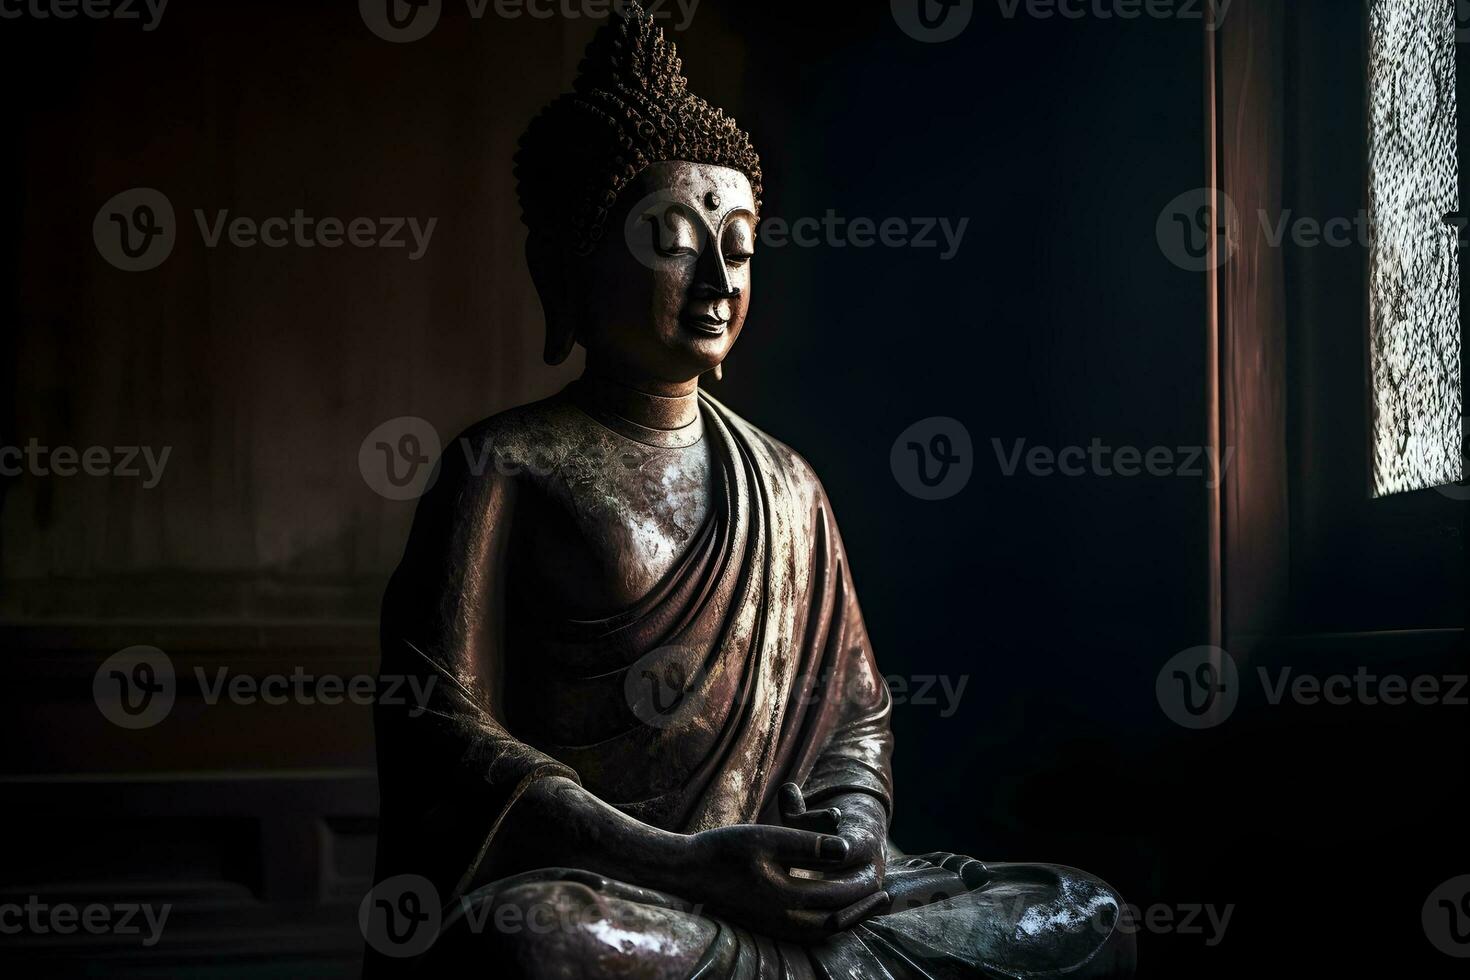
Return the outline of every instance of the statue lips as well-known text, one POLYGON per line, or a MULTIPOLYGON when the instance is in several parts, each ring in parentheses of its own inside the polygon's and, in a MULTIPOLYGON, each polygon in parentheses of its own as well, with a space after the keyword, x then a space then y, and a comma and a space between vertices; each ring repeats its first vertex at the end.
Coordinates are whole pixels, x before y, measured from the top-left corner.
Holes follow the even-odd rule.
POLYGON ((710 314, 704 314, 686 313, 682 318, 683 322, 693 330, 713 336, 717 336, 723 333, 729 321, 710 314))

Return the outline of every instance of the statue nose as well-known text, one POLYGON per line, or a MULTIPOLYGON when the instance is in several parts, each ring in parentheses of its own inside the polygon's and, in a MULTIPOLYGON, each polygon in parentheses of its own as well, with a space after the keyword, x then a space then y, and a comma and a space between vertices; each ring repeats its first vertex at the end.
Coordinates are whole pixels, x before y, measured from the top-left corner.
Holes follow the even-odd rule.
POLYGON ((700 254, 696 275, 696 280, 692 291, 695 298, 703 300, 734 299, 740 295, 740 289, 732 284, 726 266, 721 249, 711 242, 710 247, 706 247, 700 254))
POLYGON ((704 300, 737 299, 741 293, 740 288, 730 285, 727 279, 721 286, 703 279, 695 283, 692 292, 694 298, 704 300))

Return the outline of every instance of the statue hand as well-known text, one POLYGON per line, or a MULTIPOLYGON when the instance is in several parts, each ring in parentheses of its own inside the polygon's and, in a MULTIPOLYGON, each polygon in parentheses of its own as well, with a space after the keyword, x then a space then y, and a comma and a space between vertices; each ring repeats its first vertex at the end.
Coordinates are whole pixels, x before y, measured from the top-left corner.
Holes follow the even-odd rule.
MULTIPOLYGON (((617 810, 568 778, 551 777, 537 781, 510 811, 495 844, 498 859, 484 864, 485 875, 497 878, 541 867, 564 866, 593 871, 625 882, 672 893, 757 930, 793 941, 817 941, 830 932, 844 929, 889 902, 870 866, 853 857, 853 840, 868 848, 851 821, 841 836, 769 825, 734 825, 686 835, 659 830, 617 810), (791 875, 792 868, 805 873, 804 878, 791 875)), ((849 810, 860 817, 866 805, 857 799, 849 810)))
POLYGON ((814 810, 808 810, 804 796, 799 786, 794 783, 786 783, 779 790, 779 810, 782 821, 786 826, 828 834, 836 834, 842 817, 842 811, 836 807, 814 810))
MULTIPOLYGON (((782 821, 790 826, 837 835, 848 842, 848 856, 834 864, 834 869, 846 873, 826 876, 828 881, 863 881, 871 884, 875 895, 882 894, 886 876, 887 813, 882 803, 867 793, 850 793, 834 798, 833 807, 809 811, 800 787, 791 782, 781 787, 779 805, 782 821)), ((871 901, 866 897, 860 902, 834 915, 834 928, 844 929, 883 909, 887 901, 871 901)))
POLYGON ((677 892, 743 924, 777 937, 797 941, 811 941, 844 926, 834 922, 836 916, 856 905, 871 901, 880 886, 870 875, 792 876, 791 869, 832 873, 850 862, 850 844, 841 837, 792 828, 761 825, 734 825, 701 832, 688 837, 687 875, 677 892))

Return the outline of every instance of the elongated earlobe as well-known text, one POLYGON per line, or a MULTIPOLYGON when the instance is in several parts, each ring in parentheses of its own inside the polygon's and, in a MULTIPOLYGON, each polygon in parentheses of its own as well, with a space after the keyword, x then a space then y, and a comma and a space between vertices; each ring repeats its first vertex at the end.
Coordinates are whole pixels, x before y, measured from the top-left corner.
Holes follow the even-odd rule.
POLYGON ((723 378, 723 365, 716 365, 710 373, 715 381, 721 381, 723 378))
POLYGON ((546 341, 543 355, 546 363, 553 366, 561 363, 568 358, 575 344, 574 330, 568 325, 558 325, 554 316, 547 311, 546 322, 546 341))
POLYGON ((542 306, 545 323, 545 345, 543 355, 546 364, 557 365, 566 360, 575 345, 575 327, 577 318, 573 310, 575 297, 563 256, 545 240, 532 236, 527 240, 526 251, 527 263, 542 306))

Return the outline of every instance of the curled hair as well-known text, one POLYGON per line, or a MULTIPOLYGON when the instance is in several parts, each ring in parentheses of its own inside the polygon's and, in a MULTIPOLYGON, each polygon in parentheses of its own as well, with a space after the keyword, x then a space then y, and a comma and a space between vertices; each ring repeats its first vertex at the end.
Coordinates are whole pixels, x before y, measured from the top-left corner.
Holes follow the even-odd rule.
POLYGON ((676 47, 637 2, 621 3, 588 45, 572 92, 556 98, 532 120, 520 141, 514 164, 523 221, 533 235, 544 235, 579 257, 590 253, 606 233, 607 223, 623 190, 651 163, 679 160, 731 168, 744 173, 752 185, 758 216, 762 192, 760 163, 747 134, 720 110, 688 91, 676 47))

